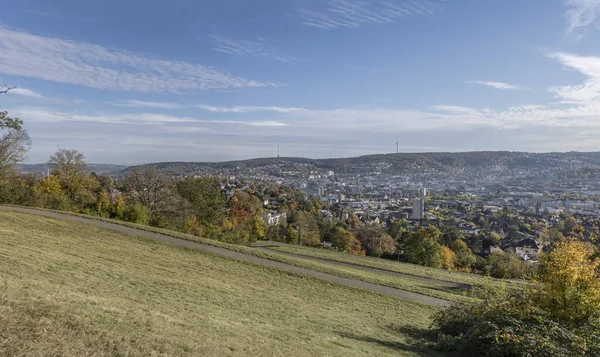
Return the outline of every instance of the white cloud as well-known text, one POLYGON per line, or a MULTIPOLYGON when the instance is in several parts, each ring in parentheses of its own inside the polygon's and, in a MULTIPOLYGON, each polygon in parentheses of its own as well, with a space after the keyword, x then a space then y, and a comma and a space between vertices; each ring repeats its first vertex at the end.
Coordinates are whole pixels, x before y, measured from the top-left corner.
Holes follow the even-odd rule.
POLYGON ((265 40, 247 41, 249 40, 236 40, 215 35, 211 35, 207 37, 213 45, 213 50, 224 53, 234 55, 259 58, 259 57, 272 59, 278 61, 286 63, 297 60, 297 58, 283 54, 276 50, 268 47, 265 40))
POLYGON ((185 124, 193 124, 189 128, 198 128, 194 124, 202 123, 220 125, 228 125, 232 124, 237 125, 257 127, 285 127, 287 124, 278 121, 252 120, 227 120, 205 119, 167 115, 152 113, 98 114, 91 114, 55 111, 51 108, 31 107, 22 107, 9 110, 17 116, 23 118, 28 122, 69 122, 90 123, 113 124, 130 124, 139 125, 148 124, 152 125, 185 124))
POLYGON ((250 125, 260 127, 284 127, 288 125, 286 124, 281 122, 275 121, 259 121, 257 122, 251 122, 250 125))
POLYGON ((128 100, 126 101, 117 103, 111 102, 110 104, 119 106, 130 107, 145 107, 149 108, 168 109, 177 109, 181 108, 181 105, 175 103, 155 102, 146 101, 132 100, 128 100))
POLYGON ((22 96, 25 97, 40 98, 44 97, 42 95, 33 91, 29 89, 18 87, 17 88, 11 89, 9 93, 9 94, 14 95, 22 96))
POLYGON ((197 119, 150 113, 114 114, 90 114, 71 112, 63 112, 55 110, 51 108, 31 107, 11 109, 11 113, 13 113, 17 116, 22 118, 27 122, 46 122, 50 123, 57 122, 101 123, 110 124, 155 124, 178 123, 189 123, 196 122, 197 119))
POLYGON ((403 17, 413 15, 431 15, 441 10, 442 6, 442 1, 436 0, 407 0, 396 2, 385 0, 375 0, 371 1, 361 0, 327 0, 324 7, 319 9, 302 9, 301 14, 303 24, 308 26, 325 29, 346 28, 357 28, 371 24, 391 23, 403 17))
POLYGON ((600 0, 566 0, 565 3, 569 9, 566 14, 568 24, 567 28, 567 32, 570 33, 577 31, 585 31, 589 26, 594 24, 600 14, 600 0))
POLYGON ((600 57, 582 56, 578 56, 573 54, 563 53, 557 53, 549 55, 563 64, 567 69, 578 71, 587 77, 586 81, 582 84, 578 85, 574 85, 551 87, 549 90, 559 99, 565 103, 587 103, 600 101, 600 57))
POLYGON ((468 107, 451 105, 437 105, 432 108, 437 111, 446 112, 454 114, 467 115, 473 115, 477 116, 485 114, 483 113, 485 112, 489 112, 489 110, 481 111, 477 109, 468 107))
POLYGON ((272 112, 285 113, 303 111, 306 110, 302 108, 288 107, 266 106, 245 106, 223 107, 219 107, 207 105, 197 105, 196 108, 216 113, 239 113, 262 112, 272 112))
POLYGON ((466 81, 469 83, 476 84, 493 88, 503 90, 529 90, 529 88, 523 86, 510 84, 502 82, 488 81, 466 81))
POLYGON ((179 92, 214 89, 219 90, 249 87, 262 87, 276 85, 272 83, 249 80, 235 76, 219 69, 192 63, 159 59, 118 49, 113 49, 89 43, 70 41, 62 39, 42 36, 0 28, 0 72, 12 75, 22 76, 109 90, 141 92, 179 92))
POLYGON ((198 107, 212 113, 220 113, 223 119, 143 113, 135 114, 83 114, 59 112, 46 108, 17 108, 8 110, 24 120, 34 142, 34 155, 42 156, 41 149, 79 145, 90 148, 91 154, 102 155, 110 149, 97 142, 108 136, 121 151, 115 151, 116 162, 137 157, 137 161, 148 160, 216 160, 246 158, 273 154, 275 146, 280 144, 286 156, 332 157, 394 151, 396 138, 400 139, 402 150, 420 151, 505 150, 547 151, 552 150, 600 150, 597 138, 600 133, 600 58, 561 53, 550 55, 570 70, 578 71, 585 76, 583 84, 549 88, 561 100, 557 103, 517 105, 502 109, 492 109, 440 104, 428 110, 391 109, 387 108, 345 108, 322 110, 303 108, 268 106, 244 106, 222 107, 203 105, 198 107), (83 140, 80 135, 89 136, 91 132, 97 134, 98 139, 83 140), (133 142, 146 143, 133 151, 128 145, 133 142))

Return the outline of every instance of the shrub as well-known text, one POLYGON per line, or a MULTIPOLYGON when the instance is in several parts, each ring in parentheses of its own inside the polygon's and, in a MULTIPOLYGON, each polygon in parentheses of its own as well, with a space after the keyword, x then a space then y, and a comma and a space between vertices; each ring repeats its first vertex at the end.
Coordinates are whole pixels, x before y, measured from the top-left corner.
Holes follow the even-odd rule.
POLYGON ((598 273, 599 261, 594 258, 594 249, 591 245, 573 240, 568 240, 557 245, 553 251, 542 259, 540 267, 539 282, 517 292, 508 292, 496 289, 484 290, 479 301, 457 304, 451 308, 437 313, 434 318, 433 327, 438 333, 437 348, 444 350, 458 352, 462 357, 481 356, 499 357, 540 356, 544 357, 591 356, 600 356, 600 285, 598 273))
POLYGON ((125 210, 123 214, 123 220, 131 222, 141 224, 149 224, 150 219, 150 215, 147 209, 140 204, 136 203, 130 207, 125 210))
POLYGON ((600 316, 596 314, 591 316, 581 324, 570 324, 552 319, 548 311, 532 305, 519 293, 503 299, 472 304, 457 305, 450 309, 438 313, 434 318, 433 326, 438 332, 437 348, 446 351, 454 351, 464 357, 477 357, 481 356, 498 357, 507 357, 530 356, 551 357, 600 356, 600 316))

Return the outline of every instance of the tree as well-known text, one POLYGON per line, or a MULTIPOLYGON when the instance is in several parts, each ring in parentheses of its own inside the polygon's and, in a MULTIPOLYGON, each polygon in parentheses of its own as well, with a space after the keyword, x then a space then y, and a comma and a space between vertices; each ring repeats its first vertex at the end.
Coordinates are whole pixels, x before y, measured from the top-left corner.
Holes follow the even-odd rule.
POLYGON ((498 234, 494 232, 492 232, 486 237, 486 241, 488 241, 491 246, 496 246, 500 243, 501 239, 501 236, 498 234))
POLYGON ((431 226, 428 228, 422 228, 408 235, 403 248, 405 257, 409 263, 439 268, 442 268, 443 264, 442 255, 442 247, 438 242, 440 235, 440 231, 436 228, 431 226))
POLYGON ((550 243, 556 243, 564 241, 565 237, 559 229, 553 228, 548 230, 548 239, 550 243))
POLYGON ((317 246, 320 242, 320 233, 318 224, 314 216, 307 212, 299 212, 297 225, 298 231, 298 239, 300 244, 311 246, 317 246))
POLYGON ((20 175, 14 167, 3 174, 0 174, 0 203, 6 204, 25 205, 33 205, 31 206, 39 205, 38 197, 35 193, 35 185, 38 180, 38 178, 33 175, 20 175))
POLYGON ((460 240, 464 239, 464 236, 458 227, 447 227, 442 230, 441 242, 445 245, 449 246, 456 240, 460 240))
POLYGON ((123 219, 124 212, 126 208, 125 200, 124 199, 122 195, 118 195, 114 202, 111 206, 110 213, 110 217, 113 218, 119 219, 123 219))
POLYGON ((126 209, 123 214, 123 219, 130 222, 141 224, 149 224, 150 220, 150 214, 147 208, 139 203, 135 203, 135 204, 126 209))
POLYGON ((403 222, 399 220, 396 220, 389 225, 388 229, 388 233, 393 239, 397 240, 401 239, 402 235, 406 230, 403 226, 403 222))
POLYGON ((454 268, 454 264, 455 258, 456 260, 455 253, 451 249, 445 246, 442 246, 442 255, 441 253, 442 261, 442 268, 446 269, 447 270, 453 270, 454 268))
POLYGON ((191 209, 198 220, 199 224, 220 224, 221 220, 225 218, 226 209, 225 204, 225 200, 222 194, 219 180, 215 178, 197 178, 189 177, 184 180, 177 182, 176 189, 180 196, 186 200, 191 204, 191 209))
POLYGON ((76 150, 60 149, 51 156, 48 163, 53 167, 53 174, 59 177, 70 177, 78 175, 86 171, 86 164, 84 160, 84 155, 80 152, 76 150))
POLYGON ((42 206, 48 208, 60 210, 65 210, 69 209, 70 203, 68 198, 62 187, 58 177, 54 175, 49 175, 35 184, 34 190, 39 201, 37 202, 42 206))
POLYGON ((16 88, 16 86, 11 87, 7 85, 2 85, 4 86, 0 86, 0 94, 6 94, 11 90, 16 88))
POLYGON ((362 249, 366 251, 368 255, 378 257, 385 254, 393 254, 396 250, 395 241, 377 225, 365 225, 360 228, 356 234, 356 238, 361 242, 362 249))
POLYGON ((23 123, 22 119, 9 117, 7 112, 5 111, 0 112, 0 175, 6 174, 7 170, 12 167, 17 163, 22 161, 26 158, 26 154, 32 144, 27 131, 22 128, 23 123))
POLYGON ((285 227, 273 225, 268 227, 265 235, 265 239, 271 241, 281 241, 283 236, 284 239, 285 237, 285 227))
POLYGON ((535 298, 539 305, 546 309, 559 319, 580 321, 589 317, 592 312, 600 312, 600 275, 599 271, 600 259, 594 259, 595 250, 592 244, 573 239, 569 239, 557 244, 554 250, 542 258, 539 267, 539 280, 538 287, 535 293, 535 298))
POLYGON ((184 227, 184 231, 185 233, 194 235, 198 236, 202 235, 203 231, 201 226, 199 225, 198 220, 196 216, 190 216, 186 218, 186 222, 184 227))
POLYGON ((331 243, 337 248, 342 251, 351 252, 354 245, 356 239, 352 233, 343 228, 336 228, 334 233, 332 235, 331 243))
POLYGON ((96 209, 98 213, 102 216, 109 213, 110 211, 111 205, 109 196, 106 190, 103 189, 98 192, 96 202, 96 209))
MULTIPOLYGON (((27 187, 16 169, 15 164, 24 160, 31 144, 30 138, 22 126, 24 122, 18 118, 13 118, 9 117, 7 112, 4 111, 0 113, 0 202, 16 204, 23 204, 25 197, 33 193, 32 189, 34 185, 27 187)), ((5 86, 0 88, 0 93, 6 93, 13 88, 5 86)))
POLYGON ((564 221, 564 225, 563 230, 562 232, 564 236, 566 236, 570 235, 573 230, 577 225, 575 219, 571 216, 564 221))
POLYGON ((346 221, 351 230, 356 230, 359 228, 360 222, 357 216, 353 214, 351 215, 350 215, 346 221))
POLYGON ((298 234, 296 230, 290 225, 288 225, 286 233, 286 242, 292 244, 296 244, 298 239, 298 234))
POLYGON ((93 192, 99 187, 99 183, 96 178, 88 174, 83 154, 76 150, 59 149, 56 153, 52 155, 48 163, 53 167, 52 175, 56 177, 60 183, 62 189, 67 196, 70 202, 82 208, 89 205, 94 205, 96 200, 93 192))
POLYGON ((255 241, 263 239, 265 236, 265 224, 263 220, 257 215, 255 215, 252 220, 251 222, 250 231, 250 241, 255 242, 255 241))
POLYGON ((476 259, 471 250, 464 241, 460 240, 455 240, 452 244, 451 248, 455 255, 454 265, 456 269, 464 271, 470 271, 471 266, 475 263, 476 259))
POLYGON ((164 212, 169 210, 168 203, 171 198, 169 181, 153 166, 146 166, 138 168, 127 174, 123 180, 123 185, 126 191, 128 197, 133 203, 137 203, 145 208, 150 216, 164 212))

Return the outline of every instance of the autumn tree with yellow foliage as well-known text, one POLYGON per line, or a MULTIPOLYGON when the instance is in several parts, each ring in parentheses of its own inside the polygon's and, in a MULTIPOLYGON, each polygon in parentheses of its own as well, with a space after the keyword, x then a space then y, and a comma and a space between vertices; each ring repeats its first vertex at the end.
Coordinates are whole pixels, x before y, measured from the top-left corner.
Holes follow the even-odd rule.
POLYGON ((571 238, 555 245, 553 250, 541 259, 538 280, 535 284, 517 291, 506 291, 499 289, 491 289, 481 296, 479 301, 455 305, 435 315, 433 327, 438 334, 437 347, 442 350, 455 352, 464 357, 479 356, 510 357, 531 356, 570 357, 600 356, 600 262, 595 256, 595 247, 589 243, 571 238))
POLYGON ((539 268, 539 279, 537 287, 533 293, 532 299, 541 307, 548 311, 555 317, 559 319, 578 321, 586 319, 594 312, 600 312, 600 259, 594 259, 595 249, 592 244, 572 239, 558 243, 554 250, 542 258, 539 268))

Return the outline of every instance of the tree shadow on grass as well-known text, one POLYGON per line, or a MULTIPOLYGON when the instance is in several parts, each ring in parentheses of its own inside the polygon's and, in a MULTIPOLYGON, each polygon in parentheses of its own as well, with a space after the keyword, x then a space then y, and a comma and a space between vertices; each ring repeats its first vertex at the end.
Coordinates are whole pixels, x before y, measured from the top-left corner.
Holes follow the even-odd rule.
POLYGON ((433 330, 408 326, 401 326, 391 325, 386 328, 395 335, 403 335, 409 338, 405 342, 401 342, 377 338, 369 336, 361 336, 356 334, 345 332, 338 332, 339 335, 344 338, 378 344, 385 347, 401 351, 411 352, 423 357, 442 356, 439 352, 434 351, 431 347, 436 338, 436 334, 432 331, 433 330))

